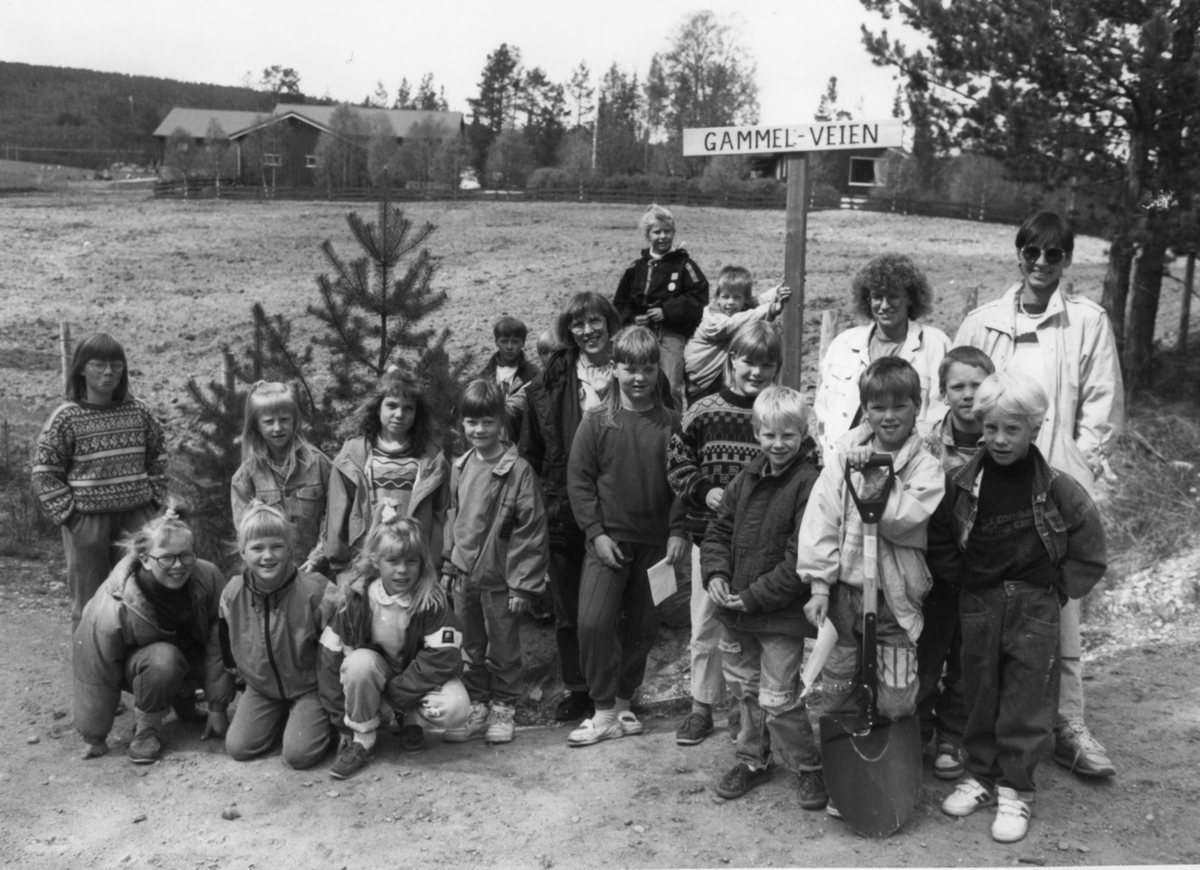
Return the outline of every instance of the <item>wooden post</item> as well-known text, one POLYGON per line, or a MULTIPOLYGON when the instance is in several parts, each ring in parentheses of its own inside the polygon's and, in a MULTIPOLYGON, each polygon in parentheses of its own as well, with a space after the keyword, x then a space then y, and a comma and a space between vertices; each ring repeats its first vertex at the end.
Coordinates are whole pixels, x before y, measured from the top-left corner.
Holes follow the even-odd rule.
POLYGON ((822 313, 818 365, 818 388, 819 386, 819 371, 820 361, 824 359, 832 341, 836 337, 838 330, 838 311, 831 309, 826 309, 822 313))
POLYGON ((223 363, 223 380, 224 388, 227 393, 233 393, 236 386, 234 356, 232 352, 227 349, 223 349, 222 353, 223 363))
POLYGON ((73 350, 70 323, 64 320, 60 322, 60 349, 62 380, 64 389, 68 391, 70 386, 69 381, 73 350))
POLYGON ((802 372, 806 238, 807 218, 807 154, 802 152, 787 155, 787 191, 784 282, 792 291, 791 297, 785 308, 783 319, 783 364, 781 381, 784 385, 797 390, 802 390, 802 372))
POLYGON ((1187 257, 1182 299, 1181 300, 1180 323, 1176 346, 1177 351, 1181 353, 1186 352, 1188 336, 1190 328, 1190 315, 1191 299, 1194 288, 1196 254, 1194 250, 1188 253, 1187 257))
POLYGON ((968 290, 964 296, 964 305, 963 318, 978 306, 978 287, 976 286, 968 290))

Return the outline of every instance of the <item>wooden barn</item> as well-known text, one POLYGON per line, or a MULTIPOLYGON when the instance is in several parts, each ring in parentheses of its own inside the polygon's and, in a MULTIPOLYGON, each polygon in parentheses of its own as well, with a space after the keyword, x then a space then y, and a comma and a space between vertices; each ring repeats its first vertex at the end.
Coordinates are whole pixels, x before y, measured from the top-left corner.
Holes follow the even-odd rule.
MULTIPOLYGON (((889 166, 908 155, 902 148, 870 148, 827 151, 820 154, 825 178, 834 178, 837 191, 845 200, 870 196, 873 189, 886 186, 889 166)), ((773 177, 779 180, 787 180, 787 161, 778 155, 766 155, 760 158, 752 158, 751 163, 757 173, 764 177, 773 177)))

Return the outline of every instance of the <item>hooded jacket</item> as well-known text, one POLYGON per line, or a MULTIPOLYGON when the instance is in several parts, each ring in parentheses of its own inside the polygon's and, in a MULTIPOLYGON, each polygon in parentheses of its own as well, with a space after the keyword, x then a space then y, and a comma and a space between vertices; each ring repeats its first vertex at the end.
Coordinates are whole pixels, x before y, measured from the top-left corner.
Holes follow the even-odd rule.
MULTIPOLYGON (((454 564, 463 575, 467 590, 509 591, 533 600, 543 589, 549 561, 549 546, 545 514, 538 482, 531 466, 517 455, 517 447, 510 445, 491 470, 487 504, 471 508, 488 512, 488 522, 477 560, 470 566, 459 566, 454 560, 453 523, 449 527, 445 564, 454 564)), ((455 459, 451 473, 451 510, 456 514, 462 509, 459 503, 458 488, 462 471, 474 450, 455 459)))
MULTIPOLYGON (((353 549, 359 546, 369 530, 372 504, 372 483, 369 478, 368 463, 371 447, 367 436, 356 436, 345 443, 335 458, 329 480, 329 498, 326 520, 325 556, 336 565, 344 565, 350 561, 353 549)), ((419 521, 426 534, 426 539, 435 562, 434 569, 439 571, 444 544, 444 529, 449 502, 449 464, 438 445, 430 444, 418 461, 418 473, 406 515, 419 521)))
POLYGON ((253 577, 248 571, 231 577, 220 599, 219 624, 223 658, 226 668, 233 669, 257 692, 272 699, 290 701, 317 689, 318 644, 322 627, 321 605, 328 581, 319 574, 301 573, 293 569, 278 589, 266 594, 256 590, 253 577))
MULTIPOLYGON (((102 741, 111 730, 125 679, 125 663, 131 653, 150 644, 176 641, 176 633, 160 626, 153 608, 138 585, 135 575, 139 564, 136 556, 130 555, 118 562, 100 589, 86 606, 73 636, 74 724, 80 734, 94 742, 102 741)), ((224 584, 222 573, 211 563, 198 559, 187 582, 193 610, 192 638, 204 649, 205 695, 211 707, 223 709, 234 699, 234 679, 223 666, 217 627, 219 600, 224 584)))
POLYGON ((762 454, 751 461, 726 488, 715 519, 709 524, 701 550, 701 572, 705 590, 714 577, 725 577, 731 593, 739 596, 746 609, 742 612, 717 606, 716 616, 724 624, 739 631, 787 634, 798 637, 816 636, 802 609, 809 598, 809 589, 796 574, 797 540, 806 504, 819 473, 813 462, 817 449, 811 438, 806 438, 800 453, 780 475, 766 474, 769 460, 762 454))
MULTIPOLYGON (((1101 469, 1124 425, 1124 393, 1118 354, 1109 318, 1101 305, 1073 294, 1071 287, 1060 282, 1059 289, 1051 295, 1046 311, 1036 324, 1036 333, 1045 357, 1045 376, 1037 380, 1047 389, 1050 404, 1036 442, 1047 463, 1068 473, 1091 494, 1097 470, 1101 469)), ((1015 350, 1017 295, 1023 285, 1017 282, 1003 296, 970 312, 958 330, 954 344, 978 347, 990 356, 998 371, 1004 371, 1015 350)))
MULTIPOLYGON (((894 458, 896 480, 878 525, 878 577, 889 609, 914 643, 923 627, 922 604, 932 584, 924 556, 928 521, 945 493, 945 475, 938 460, 923 449, 921 436, 914 430, 894 458)), ((863 423, 840 440, 830 461, 824 467, 810 497, 799 535, 797 571, 803 581, 811 585, 813 594, 828 594, 835 582, 862 589, 864 579, 863 562, 864 523, 849 493, 844 475, 846 449, 870 443, 874 435, 869 425, 863 423)), ((864 474, 852 471, 851 482, 860 496, 870 494, 864 491, 864 474)), ((874 468, 868 482, 875 486, 881 472, 874 468)))

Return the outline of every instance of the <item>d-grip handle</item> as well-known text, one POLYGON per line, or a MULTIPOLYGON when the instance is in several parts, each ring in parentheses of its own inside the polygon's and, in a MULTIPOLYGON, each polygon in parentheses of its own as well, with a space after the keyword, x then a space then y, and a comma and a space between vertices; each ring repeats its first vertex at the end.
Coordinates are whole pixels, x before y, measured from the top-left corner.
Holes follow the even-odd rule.
POLYGON ((879 494, 873 498, 861 498, 855 490, 851 478, 851 467, 848 460, 845 465, 844 474, 848 490, 864 523, 869 524, 878 523, 881 517, 895 480, 895 473, 893 459, 889 453, 873 453, 870 458, 865 464, 863 468, 878 467, 886 467, 888 472, 887 477, 879 494))

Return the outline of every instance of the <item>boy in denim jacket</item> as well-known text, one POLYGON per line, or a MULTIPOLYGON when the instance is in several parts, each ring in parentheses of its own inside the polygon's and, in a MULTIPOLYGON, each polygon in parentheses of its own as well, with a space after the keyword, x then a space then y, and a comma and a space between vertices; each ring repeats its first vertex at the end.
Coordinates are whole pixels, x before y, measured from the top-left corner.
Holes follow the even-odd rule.
POLYGON ((928 561, 936 575, 950 579, 960 587, 960 615, 963 631, 962 659, 968 716, 963 736, 967 776, 941 805, 944 813, 961 818, 984 806, 999 805, 991 834, 997 842, 1015 842, 1025 837, 1034 793, 1034 772, 1053 732, 1057 697, 1060 606, 1070 598, 1081 598, 1099 581, 1106 569, 1104 530, 1098 511, 1082 485, 1068 475, 1049 466, 1034 443, 1049 403, 1039 383, 1026 375, 1011 371, 986 378, 975 395, 974 413, 983 425, 984 450, 949 477, 946 494, 930 523, 928 561))

